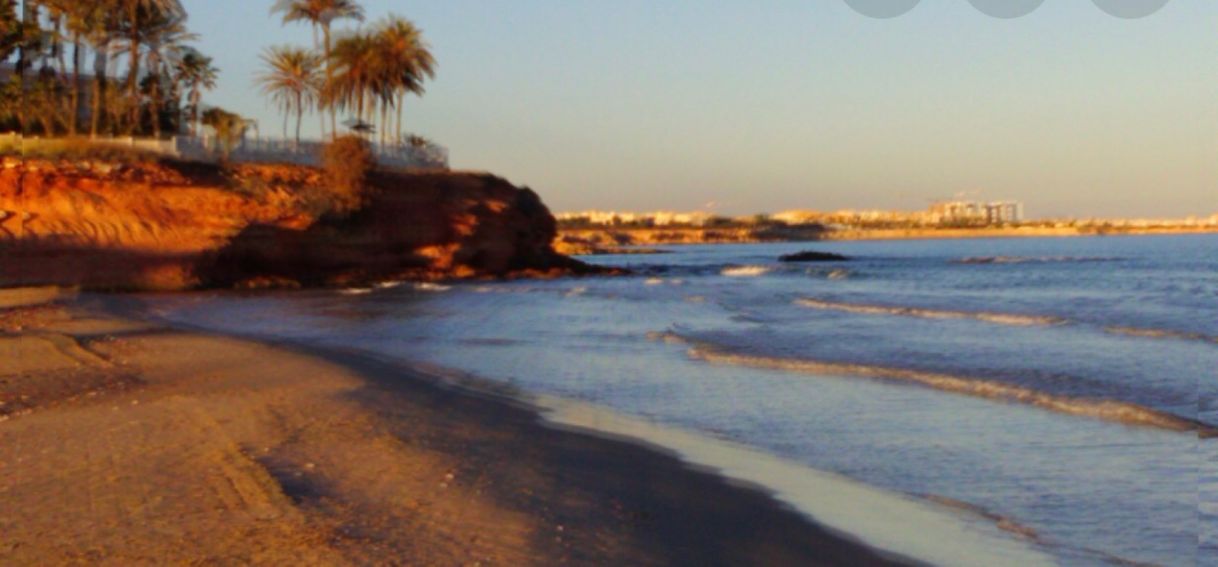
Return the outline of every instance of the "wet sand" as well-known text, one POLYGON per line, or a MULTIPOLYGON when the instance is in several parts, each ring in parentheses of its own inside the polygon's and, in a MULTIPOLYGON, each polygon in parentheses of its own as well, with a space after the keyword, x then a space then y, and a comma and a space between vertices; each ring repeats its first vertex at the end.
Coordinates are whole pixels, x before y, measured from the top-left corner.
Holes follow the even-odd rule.
POLYGON ((166 328, 142 320, 115 298, 84 297, 81 302, 46 304, 46 296, 18 302, 13 291, 0 291, 11 303, 0 312, 0 564, 132 563, 506 565, 612 564, 629 565, 883 565, 895 563, 848 539, 822 529, 761 491, 685 465, 671 454, 630 443, 543 426, 536 411, 522 404, 453 387, 415 370, 352 353, 315 352, 166 328))

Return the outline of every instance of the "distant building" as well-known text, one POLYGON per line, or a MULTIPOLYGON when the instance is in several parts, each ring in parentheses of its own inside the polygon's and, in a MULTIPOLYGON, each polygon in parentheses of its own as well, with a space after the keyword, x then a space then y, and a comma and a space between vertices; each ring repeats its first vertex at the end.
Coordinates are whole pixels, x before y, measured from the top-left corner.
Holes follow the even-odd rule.
POLYGON ((683 212, 661 211, 638 213, 632 212, 589 210, 585 211, 557 213, 555 216, 558 221, 569 224, 585 224, 597 226, 614 226, 627 225, 653 227, 658 226, 703 226, 713 215, 703 212, 683 212))
POLYGON ((990 224, 1013 223, 1022 221, 1024 216, 1022 203, 1013 201, 1001 201, 986 204, 986 219, 990 224))
POLYGON ((827 215, 819 211, 803 210, 790 210, 784 211, 771 215, 770 219, 790 225, 798 225, 818 223, 827 215))
POLYGON ((1024 217, 1023 204, 1015 201, 1000 201, 987 203, 975 201, 961 200, 954 201, 943 201, 935 203, 929 208, 928 215, 933 222, 941 223, 964 222, 984 222, 988 224, 1013 223, 1022 221, 1024 217))

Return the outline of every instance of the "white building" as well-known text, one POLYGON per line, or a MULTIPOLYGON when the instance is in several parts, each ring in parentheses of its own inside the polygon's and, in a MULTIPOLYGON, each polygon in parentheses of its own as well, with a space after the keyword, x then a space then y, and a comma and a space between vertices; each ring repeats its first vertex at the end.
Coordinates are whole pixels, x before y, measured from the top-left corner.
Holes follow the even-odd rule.
POLYGON ((975 201, 960 200, 956 201, 945 201, 936 203, 931 206, 929 213, 931 220, 941 223, 958 222, 985 222, 989 224, 1009 223, 1022 221, 1024 217, 1023 203, 1013 201, 998 201, 986 203, 975 201))

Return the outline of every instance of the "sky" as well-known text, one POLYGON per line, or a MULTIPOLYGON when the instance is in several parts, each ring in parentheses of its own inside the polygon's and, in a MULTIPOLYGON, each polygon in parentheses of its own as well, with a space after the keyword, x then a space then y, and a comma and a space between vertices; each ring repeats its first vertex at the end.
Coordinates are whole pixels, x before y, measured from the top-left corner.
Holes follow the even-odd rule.
MULTIPOLYGON (((1032 217, 1171 217, 1218 213, 1218 1, 1174 0, 1144 19, 1113 18, 1088 0, 1049 0, 1028 16, 1006 20, 985 15, 964 0, 922 0, 914 10, 893 19, 875 19, 853 11, 844 0, 361 0, 371 20, 394 11, 420 26, 440 66, 424 97, 407 101, 404 127, 449 147, 453 168, 489 171, 538 191, 553 210, 706 210, 722 214, 748 214, 793 209, 922 209, 937 198, 1021 199, 1032 217)), ((312 45, 312 33, 304 25, 283 26, 268 13, 273 0, 183 0, 201 48, 221 70, 220 86, 204 100, 259 120, 262 136, 281 136, 282 118, 252 84, 263 48, 282 44, 312 45)), ((305 136, 318 136, 318 118, 305 121, 305 136)))

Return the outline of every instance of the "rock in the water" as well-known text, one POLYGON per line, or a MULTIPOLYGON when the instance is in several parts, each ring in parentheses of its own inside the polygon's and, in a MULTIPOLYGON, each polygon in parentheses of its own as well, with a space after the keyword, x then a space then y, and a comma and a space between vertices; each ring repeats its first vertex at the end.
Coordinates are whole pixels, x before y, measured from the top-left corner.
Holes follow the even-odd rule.
POLYGON ((822 262, 845 261, 851 258, 839 254, 815 251, 801 251, 801 252, 780 256, 779 260, 783 262, 822 262))

